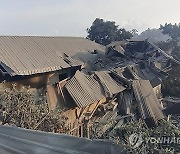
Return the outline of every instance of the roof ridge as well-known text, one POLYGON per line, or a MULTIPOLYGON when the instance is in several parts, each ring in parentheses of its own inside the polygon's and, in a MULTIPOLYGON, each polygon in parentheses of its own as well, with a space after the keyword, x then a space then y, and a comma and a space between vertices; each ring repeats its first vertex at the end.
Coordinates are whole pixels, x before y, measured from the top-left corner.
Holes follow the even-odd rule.
POLYGON ((48 38, 72 38, 70 39, 74 38, 77 38, 86 39, 86 38, 78 36, 47 36, 33 35, 0 35, 0 37, 35 37, 48 38))

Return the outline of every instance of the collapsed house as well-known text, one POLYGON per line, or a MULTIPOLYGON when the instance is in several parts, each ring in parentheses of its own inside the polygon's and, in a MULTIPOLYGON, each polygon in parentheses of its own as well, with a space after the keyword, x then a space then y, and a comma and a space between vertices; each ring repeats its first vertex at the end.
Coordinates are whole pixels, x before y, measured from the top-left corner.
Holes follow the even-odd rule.
POLYGON ((123 116, 134 112, 135 116, 136 116, 145 120, 147 125, 150 127, 156 124, 158 120, 164 118, 164 114, 163 114, 162 110, 164 106, 160 100, 161 96, 161 88, 162 80, 168 76, 168 71, 171 69, 172 65, 179 65, 180 62, 176 60, 171 56, 167 54, 163 51, 153 44, 147 40, 143 41, 127 41, 115 42, 107 46, 106 51, 106 58, 102 59, 95 63, 97 70, 107 70, 111 72, 113 78, 118 81, 127 88, 123 92, 119 94, 118 98, 119 110, 123 116))
POLYGON ((37 89, 42 88, 40 93, 44 92, 47 98, 48 105, 50 110, 54 110, 58 108, 62 109, 68 120, 67 124, 69 129, 66 133, 82 137, 91 137, 91 127, 93 123, 97 122, 101 119, 109 117, 110 118, 129 115, 136 119, 143 119, 149 127, 156 125, 158 121, 164 118, 162 110, 162 105, 158 98, 161 98, 161 84, 163 79, 167 77, 167 73, 171 68, 172 65, 180 64, 179 62, 154 45, 146 41, 133 41, 115 42, 105 47, 84 38, 61 37, 17 36, 0 36, 1 63, 0 67, 1 75, 1 81, 5 81, 6 86, 10 87, 12 83, 16 83, 20 89, 22 85, 27 85, 37 89))
POLYGON ((110 116, 123 116, 132 115, 136 119, 143 119, 146 123, 148 127, 152 127, 157 124, 158 121, 164 118, 163 110, 163 105, 160 100, 161 96, 161 88, 162 80, 166 78, 172 65, 176 65, 180 63, 160 49, 147 41, 125 42, 119 42, 122 43, 120 47, 112 47, 108 44, 106 51, 106 56, 97 60, 94 64, 95 70, 90 72, 78 71, 76 73, 70 80, 66 81, 63 88, 64 100, 69 100, 66 102, 73 102, 74 106, 74 110, 68 110, 67 117, 74 116, 70 119, 80 126, 87 124, 86 128, 89 129, 91 124, 100 120, 98 116, 103 117, 109 114, 116 114, 110 116), (92 116, 96 114, 96 118, 92 116), (117 50, 120 49, 120 52, 117 50))

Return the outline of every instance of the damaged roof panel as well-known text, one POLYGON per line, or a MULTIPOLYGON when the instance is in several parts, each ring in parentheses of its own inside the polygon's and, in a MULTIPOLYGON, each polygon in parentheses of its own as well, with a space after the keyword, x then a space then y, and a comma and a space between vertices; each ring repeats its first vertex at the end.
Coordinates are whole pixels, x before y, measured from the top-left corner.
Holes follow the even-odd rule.
POLYGON ((149 81, 148 80, 144 80, 138 79, 140 80, 133 80, 133 84, 132 85, 135 97, 137 102, 138 102, 139 106, 140 113, 143 119, 147 120, 151 120, 148 122, 151 126, 152 123, 156 123, 159 120, 164 118, 164 116, 162 112, 162 110, 160 110, 160 108, 158 100, 149 81))
POLYGON ((111 96, 111 95, 116 94, 120 92, 121 92, 126 89, 126 88, 119 84, 114 80, 113 79, 108 72, 104 71, 98 71, 100 72, 95 72, 95 73, 103 87, 105 91, 105 93, 111 96))
POLYGON ((94 79, 93 75, 85 75, 85 76, 88 80, 87 85, 88 83, 88 85, 94 93, 94 95, 97 99, 100 98, 104 97, 103 92, 103 88, 102 87, 96 79, 95 81, 95 77, 94 79))
POLYGON ((101 90, 101 88, 97 81, 90 76, 88 77, 84 74, 79 71, 77 71, 74 77, 73 77, 69 80, 65 86, 67 90, 70 94, 74 100, 78 107, 83 107, 89 105, 98 101, 103 98, 104 98, 104 96, 101 90))
POLYGON ((157 85, 161 84, 162 80, 161 81, 160 76, 154 73, 150 70, 148 66, 147 66, 143 69, 141 69, 139 65, 141 64, 138 65, 135 65, 131 67, 128 67, 128 69, 133 75, 133 72, 135 76, 139 79, 149 80, 152 86, 152 87, 156 87, 157 85))
POLYGON ((89 105, 98 101, 105 97, 109 97, 122 91, 125 90, 125 87, 124 87, 116 82, 116 81, 112 79, 110 75, 106 72, 95 72, 95 74, 93 75, 86 75, 83 73, 79 71, 77 71, 74 77, 73 77, 69 80, 65 86, 67 90, 70 94, 74 100, 77 105, 77 106, 82 107, 89 105))

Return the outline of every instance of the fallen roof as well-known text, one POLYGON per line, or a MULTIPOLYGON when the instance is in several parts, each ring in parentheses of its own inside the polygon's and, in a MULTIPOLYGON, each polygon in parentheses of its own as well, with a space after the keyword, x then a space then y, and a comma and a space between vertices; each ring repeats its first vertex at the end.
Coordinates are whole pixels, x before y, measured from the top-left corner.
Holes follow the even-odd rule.
POLYGON ((175 59, 170 55, 168 54, 164 51, 154 44, 150 42, 147 39, 143 41, 129 41, 129 42, 126 48, 127 51, 131 52, 131 54, 135 54, 135 53, 139 52, 138 55, 140 52, 144 53, 146 53, 141 55, 142 57, 140 58, 145 58, 143 57, 148 56, 150 61, 153 62, 158 62, 163 63, 168 60, 169 60, 177 64, 180 64, 180 61, 179 61, 175 59))
POLYGON ((83 107, 89 105, 98 101, 104 98, 103 92, 101 86, 98 82, 98 81, 93 78, 93 76, 89 76, 79 71, 77 71, 75 75, 69 80, 65 86, 65 87, 77 105, 79 107, 83 107))
MULTIPOLYGON (((59 70, 65 68, 71 67, 71 65, 64 61, 64 54, 77 60, 89 59, 89 57, 94 50, 100 51, 104 51, 104 48, 100 45, 94 42, 84 38, 74 37, 50 37, 30 36, 0 36, 0 59, 1 65, 11 76, 18 75, 29 75, 33 74, 59 70)), ((72 64, 72 59, 71 62, 72 64)))
POLYGON ((111 50, 116 51, 122 54, 123 56, 125 52, 125 51, 123 47, 122 46, 123 42, 121 41, 117 41, 119 42, 113 42, 110 44, 106 46, 106 55, 110 55, 109 54, 110 51, 108 50, 111 50))
POLYGON ((139 67, 141 66, 137 65, 133 65, 128 67, 127 66, 128 71, 133 75, 135 75, 135 77, 139 78, 137 79, 149 80, 153 88, 162 83, 161 76, 158 75, 154 73, 150 70, 148 66, 147 66, 143 69, 139 67))
POLYGON ((105 92, 106 96, 110 97, 115 94, 119 94, 117 93, 121 92, 126 89, 126 88, 114 80, 107 71, 97 71, 96 70, 95 75, 98 77, 99 81, 103 87, 103 88, 105 92))
POLYGON ((129 65, 128 67, 124 67, 123 69, 120 67, 118 67, 114 69, 117 74, 120 77, 125 80, 141 79, 145 80, 149 80, 153 88, 161 84, 162 83, 161 76, 158 75, 154 73, 147 67, 146 67, 143 69, 141 69, 139 65, 133 64, 135 65, 129 65))
POLYGON ((160 109, 159 103, 157 98, 149 81, 148 80, 144 80, 138 79, 140 80, 133 80, 133 81, 132 85, 135 97, 137 102, 138 102, 139 108, 140 113, 142 118, 145 119, 145 120, 148 126, 149 125, 156 124, 158 120, 165 118, 161 110, 160 109))
POLYGON ((69 80, 65 86, 65 87, 77 105, 79 107, 83 107, 89 105, 98 101, 105 97, 110 97, 114 94, 116 94, 126 89, 124 87, 111 78, 111 77, 108 73, 103 71, 97 72, 96 71, 94 75, 86 75, 83 73, 79 71, 77 71, 75 75, 69 80))
POLYGON ((73 154, 71 153, 76 154, 83 153, 81 154, 99 153, 106 154, 108 153, 113 154, 124 153, 124 148, 123 148, 112 143, 111 141, 107 140, 91 140, 84 138, 80 138, 72 136, 59 134, 49 133, 39 131, 31 130, 15 127, 4 126, 0 126, 0 153, 5 154, 25 154, 29 153, 38 154, 73 154))
MULTIPOLYGON (((175 63, 180 64, 180 61, 179 61, 175 59, 171 56, 166 53, 166 52, 162 50, 158 47, 152 43, 147 40, 147 39, 143 41, 126 41, 123 46, 123 43, 114 42, 108 45, 106 50, 110 49, 108 48, 113 48, 115 51, 117 47, 117 52, 120 48, 121 45, 124 49, 123 53, 126 57, 127 58, 131 57, 134 60, 143 60, 148 59, 150 63, 151 62, 155 62, 164 63, 169 60, 175 63)), ((119 51, 122 52, 122 50, 119 51)))

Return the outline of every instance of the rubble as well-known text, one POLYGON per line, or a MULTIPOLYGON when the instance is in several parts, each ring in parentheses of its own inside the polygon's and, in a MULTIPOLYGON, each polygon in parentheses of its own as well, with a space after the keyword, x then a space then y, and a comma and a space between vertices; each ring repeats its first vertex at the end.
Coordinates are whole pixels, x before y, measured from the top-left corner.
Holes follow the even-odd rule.
MULTIPOLYGON (((64 87, 62 87, 64 94, 65 100, 69 100, 67 104, 71 102, 74 104, 75 109, 69 112, 69 116, 73 112, 81 113, 81 118, 77 116, 73 118, 71 122, 77 120, 79 124, 84 122, 84 119, 88 125, 89 130, 91 125, 106 118, 107 121, 107 117, 115 118, 119 116, 127 116, 137 120, 141 119, 145 121, 148 127, 152 127, 156 125, 159 121, 165 117, 162 110, 163 109, 163 105, 161 101, 161 86, 162 80, 166 78, 168 74, 167 70, 169 69, 171 65, 180 64, 178 62, 158 48, 146 40, 143 41, 118 42, 118 47, 120 43, 122 48, 115 48, 116 43, 114 44, 112 49, 110 45, 107 46, 107 52, 109 47, 110 48, 109 52, 94 63, 95 71, 92 71, 85 74, 84 71, 77 71, 74 77, 67 81, 64 87), (118 53, 114 52, 110 55, 110 51, 119 49, 122 51, 123 47, 123 53, 119 52, 118 53), (89 112, 87 108, 92 108, 94 109, 89 112), (105 100, 101 101, 102 97, 105 100), (160 63, 163 65, 156 65, 160 63)), ((89 135, 86 136, 91 136, 91 134, 88 130, 89 135)))
MULTIPOLYGON (((98 122, 109 121, 116 121, 112 127, 118 127, 123 123, 133 120, 144 120, 147 127, 153 127, 157 125, 159 120, 163 119, 165 116, 162 111, 164 107, 161 101, 161 81, 167 77, 172 65, 179 65, 180 62, 176 60, 154 45, 147 40, 143 41, 130 41, 114 42, 105 47, 100 46, 97 44, 81 38, 35 38, 37 37, 28 38, 24 37, 24 38, 17 38, 17 42, 23 39, 27 41, 35 40, 37 44, 42 47, 42 51, 34 44, 38 49, 45 59, 47 58, 44 52, 48 52, 50 48, 46 48, 43 41, 47 41, 54 54, 55 60, 51 58, 51 62, 45 64, 49 67, 42 69, 45 65, 41 60, 40 66, 36 65, 36 69, 31 69, 32 65, 26 65, 25 64, 27 70, 21 68, 19 63, 17 63, 16 72, 6 68, 3 62, 3 68, 0 68, 4 71, 9 70, 5 73, 3 73, 3 77, 6 81, 5 85, 8 85, 14 82, 24 85, 25 81, 31 85, 34 84, 36 89, 42 89, 43 96, 46 98, 45 105, 48 106, 48 111, 55 111, 59 109, 63 111, 62 116, 67 117, 66 122, 63 124, 66 129, 64 133, 82 137, 86 137, 90 138, 93 134, 93 126, 98 122), (57 55, 59 56, 62 63, 61 67, 55 67, 53 61, 57 60, 57 55), (53 49, 55 43, 58 49, 68 49, 67 53, 62 52, 61 50, 57 52, 53 49), (65 41, 66 43, 61 46, 58 44, 65 41), (68 46, 69 39, 71 44, 72 48, 68 46), (78 51, 73 53, 74 49, 78 51), (98 54, 100 50, 102 54, 98 54), (95 57, 91 59, 90 57, 95 57), (84 67, 82 66, 84 62, 84 67)), ((32 55, 34 58, 34 50, 23 44, 23 45, 32 55)), ((111 128, 107 127, 103 129, 106 131, 111 128)), ((39 103, 41 103, 41 97, 39 97, 39 103)), ((14 69, 15 66, 8 66, 14 69)), ((21 63, 24 63, 24 59, 22 59, 21 63)), ((7 50, 7 47, 2 46, 7 50)), ((4 41, 4 38, 0 38, 4 41)))

